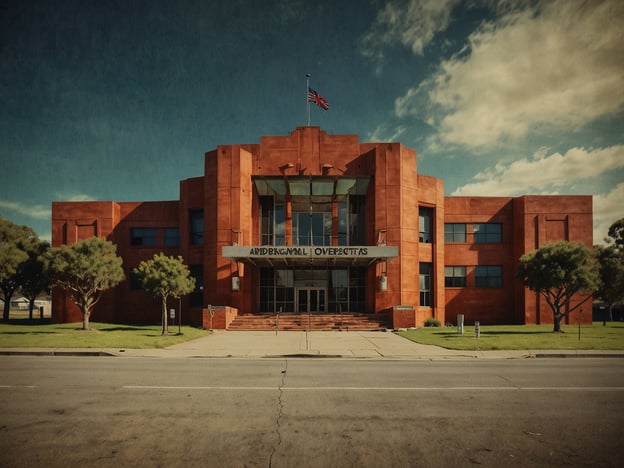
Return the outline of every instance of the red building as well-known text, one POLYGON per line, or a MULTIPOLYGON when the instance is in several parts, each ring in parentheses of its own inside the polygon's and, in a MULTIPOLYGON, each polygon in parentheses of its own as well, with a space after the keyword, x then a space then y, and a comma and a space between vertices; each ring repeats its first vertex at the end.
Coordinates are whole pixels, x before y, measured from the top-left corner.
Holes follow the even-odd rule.
MULTIPOLYGON (((221 145, 206 154, 204 176, 180 181, 180 200, 152 202, 53 202, 52 207, 52 245, 70 244, 93 235, 113 240, 123 261, 127 280, 106 294, 94 310, 93 320, 108 322, 160 322, 160 305, 137 288, 131 272, 138 263, 160 252, 182 256, 197 280, 197 290, 181 301, 183 323, 201 324, 210 304, 215 328, 227 328, 237 315, 273 316, 277 312, 308 315, 373 314, 387 318, 395 328, 421 325, 429 318, 455 323, 458 314, 463 314, 467 323, 552 323, 550 309, 514 279, 518 257, 550 241, 569 240, 592 246, 592 196, 452 197, 445 197, 442 179, 417 174, 416 152, 398 143, 361 143, 356 135, 330 135, 316 127, 299 127, 288 136, 264 136, 258 144, 221 145)), ((60 290, 53 295, 53 319, 59 322, 80 321, 80 313, 60 290)), ((583 315, 583 322, 591 323, 591 313, 583 315)), ((170 307, 179 309, 177 300, 170 307)))

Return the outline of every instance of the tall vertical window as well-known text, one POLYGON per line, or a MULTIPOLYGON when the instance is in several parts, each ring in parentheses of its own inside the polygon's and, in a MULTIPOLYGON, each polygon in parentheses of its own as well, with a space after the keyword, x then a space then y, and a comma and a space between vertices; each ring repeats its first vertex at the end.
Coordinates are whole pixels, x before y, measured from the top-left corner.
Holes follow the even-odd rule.
POLYGON ((366 245, 366 236, 365 211, 365 195, 350 195, 349 200, 350 213, 349 220, 349 245, 366 245))
POLYGON ((466 266, 445 266, 445 287, 449 288, 456 287, 466 287, 466 266))
POLYGON ((176 247, 180 245, 179 238, 179 228, 165 228, 165 233, 164 242, 165 246, 170 247, 176 247))
POLYGON ((281 202, 276 201, 274 209, 275 209, 274 220, 274 241, 275 245, 286 245, 285 231, 286 215, 286 211, 285 204, 281 202))
POLYGON ((141 278, 134 271, 134 269, 130 269, 127 276, 129 278, 130 282, 130 289, 135 291, 143 289, 142 288, 141 278))
POLYGON ((466 243, 466 224, 458 223, 446 223, 444 229, 444 237, 446 243, 466 243))
POLYGON ((260 232, 261 234, 260 245, 273 245, 273 234, 274 230, 273 215, 274 215, 273 204, 274 197, 268 196, 259 196, 260 208, 260 232))
POLYGON ((189 265, 190 274, 195 280, 195 288, 193 292, 189 295, 190 303, 191 307, 203 307, 203 292, 204 288, 203 284, 204 282, 203 265, 199 264, 199 265, 189 265))
POLYGON ((332 224, 331 212, 295 212, 292 217, 293 227, 293 243, 296 245, 331 245, 331 228, 332 224))
POLYGON ((131 245, 136 246, 156 246, 156 228, 131 228, 131 245))
POLYGON ((475 286, 478 288, 502 288, 502 266, 475 266, 475 286))
POLYGON ((348 232, 349 228, 348 215, 348 202, 345 200, 338 200, 338 245, 344 246, 348 244, 348 232))
POLYGON ((432 263, 426 262, 421 262, 419 265, 419 278, 420 300, 420 307, 432 307, 432 284, 431 280, 432 268, 432 263))
POLYGON ((424 207, 419 207, 419 243, 432 243, 431 225, 432 227, 433 210, 432 208, 424 207))
POLYGON ((370 179, 366 177, 346 177, 312 176, 303 176, 273 177, 259 176, 253 178, 259 201, 260 215, 259 231, 261 245, 285 245, 287 199, 290 208, 293 245, 332 245, 332 235, 337 234, 337 245, 366 245, 367 230, 366 223, 366 196, 370 179), (332 218, 336 213, 337 219, 332 218), (334 212, 337 204, 337 212, 334 212))
POLYGON ((498 243, 502 242, 502 225, 499 223, 475 223, 473 227, 474 233, 474 243, 498 243))
POLYGON ((196 245, 203 245, 204 241, 204 210, 191 210, 190 213, 190 240, 191 244, 196 245))

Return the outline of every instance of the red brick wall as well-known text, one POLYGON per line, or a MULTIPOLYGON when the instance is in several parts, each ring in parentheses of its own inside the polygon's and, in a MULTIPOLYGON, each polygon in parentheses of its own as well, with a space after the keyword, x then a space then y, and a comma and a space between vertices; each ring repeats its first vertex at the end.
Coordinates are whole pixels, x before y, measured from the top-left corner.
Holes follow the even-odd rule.
MULTIPOLYGON (((592 219, 591 196, 459 197, 445 197, 443 180, 417 174, 416 152, 398 143, 360 143, 357 135, 330 135, 316 127, 298 127, 288 136, 262 136, 259 144, 223 145, 205 154, 205 168, 203 176, 180 181, 180 200, 160 202, 54 202, 52 208, 52 245, 72 242, 94 235, 108 238, 117 244, 127 276, 140 262, 161 251, 169 255, 181 255, 188 265, 204 265, 204 305, 232 306, 245 313, 258 311, 258 274, 255 268, 235 263, 221 256, 222 247, 237 241, 247 245, 259 244, 258 200, 251 180, 254 175, 372 176, 367 199, 367 244, 375 246, 380 232, 384 232, 387 245, 398 246, 400 257, 368 267, 366 300, 368 312, 388 311, 395 305, 412 306, 415 323, 420 326, 428 317, 454 322, 458 313, 464 314, 468 323, 478 319, 482 323, 546 323, 553 320, 546 307, 514 279, 519 256, 549 241, 564 239, 592 245, 592 219), (502 223, 503 242, 494 244, 444 244, 444 223, 466 223, 470 232, 473 223, 502 223), (503 288, 474 288, 474 269, 475 265, 501 265, 503 269, 503 288), (433 266, 433 308, 419 305, 419 262, 431 262, 433 266), (158 245, 153 248, 129 245, 131 227, 153 227, 158 229, 158 245), (433 243, 419 244, 418 206, 433 208, 433 243), (444 265, 468 266, 467 288, 444 288, 444 265), (189 211, 204 209, 204 245, 191 245, 189 211), (180 247, 165 248, 163 244, 164 227, 177 227, 180 231, 180 247), (379 291, 378 280, 382 273, 387 274, 387 291, 379 291), (241 291, 232 291, 232 275, 241 277, 241 291)), ((106 294, 94 312, 93 320, 128 322, 160 322, 160 302, 132 289, 128 280, 106 294)), ((62 293, 54 291, 53 320, 58 321, 79 321, 81 315, 62 293)), ((202 320, 201 308, 190 309, 186 297, 182 304, 184 321, 200 324, 202 320)), ((591 301, 582 321, 591 322, 591 301)), ((287 215, 286 240, 292 242, 287 215)))
MULTIPOLYGON (((467 323, 477 320, 483 324, 496 323, 552 323, 552 314, 543 301, 537 301, 534 294, 523 287, 515 278, 518 260, 520 256, 537 248, 545 243, 559 240, 580 241, 590 248, 592 244, 592 219, 591 196, 527 196, 518 198, 500 197, 447 197, 445 203, 445 223, 466 223, 469 234, 473 223, 503 223, 502 242, 498 244, 474 244, 469 237, 466 244, 448 243, 445 247, 445 264, 449 266, 467 266, 467 288, 446 288, 446 320, 455 323, 457 314, 464 314, 467 323), (473 274, 475 265, 501 265, 503 269, 503 288, 475 288, 473 274)), ((583 323, 591 323, 591 313, 584 314, 583 323)), ((591 300, 587 305, 587 311, 591 311, 591 300)))

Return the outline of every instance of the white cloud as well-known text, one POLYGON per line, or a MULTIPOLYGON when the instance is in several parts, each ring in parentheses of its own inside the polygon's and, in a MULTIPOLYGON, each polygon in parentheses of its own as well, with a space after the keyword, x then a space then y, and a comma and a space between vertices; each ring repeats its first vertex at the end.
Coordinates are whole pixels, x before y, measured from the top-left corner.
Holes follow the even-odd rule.
POLYGON ((0 200, 0 208, 6 209, 20 214, 34 219, 50 219, 51 215, 51 207, 37 204, 33 205, 29 205, 18 202, 14 202, 2 200, 0 200))
MULTIPOLYGON (((396 100, 394 109, 397 116, 419 115, 428 108, 435 118, 441 143, 478 147, 518 140, 533 132, 557 131, 573 131, 599 117, 615 114, 624 108, 624 42, 622 36, 624 1, 545 0, 532 8, 505 14, 495 22, 482 24, 469 38, 469 46, 458 55, 441 63, 437 73, 396 100)), ((395 21, 395 28, 400 28, 408 38, 412 30, 408 23, 415 20, 406 14, 404 19, 395 21)))
POLYGON ((624 182, 617 184, 609 193, 596 195, 593 198, 594 230, 594 244, 603 244, 608 232, 609 227, 617 220, 624 218, 624 182))
POLYGON ((84 194, 57 193, 56 198, 60 201, 76 202, 83 201, 95 201, 96 199, 90 195, 84 194))
POLYGON ((588 151, 582 148, 572 148, 564 154, 556 153, 547 156, 545 148, 538 150, 531 159, 526 158, 517 160, 508 164, 500 163, 493 167, 478 173, 474 176, 475 181, 467 184, 455 190, 452 195, 468 195, 501 196, 518 195, 524 193, 550 193, 564 187, 568 187, 575 182, 603 175, 613 170, 624 167, 624 144, 605 148, 588 151))
MULTIPOLYGON (((561 189, 568 188, 576 183, 600 177, 610 172, 624 167, 624 144, 607 148, 588 151, 581 148, 573 148, 564 154, 556 153, 547 156, 544 149, 537 150, 532 159, 521 159, 506 165, 501 163, 474 176, 475 182, 464 185, 453 192, 451 196, 509 196, 527 193, 540 194, 556 194, 561 189)), ((603 194, 594 194, 593 200, 594 234, 594 243, 603 243, 610 225, 615 221, 624 217, 624 182, 614 187, 611 191, 603 194)))
POLYGON ((398 141, 399 136, 404 133, 407 128, 406 126, 398 126, 393 129, 389 129, 384 125, 379 125, 372 133, 368 133, 367 137, 367 141, 374 142, 394 142, 398 141))
POLYGON ((383 56, 383 49, 387 46, 400 43, 410 48, 414 54, 422 55, 426 47, 438 32, 445 30, 449 23, 452 9, 460 0, 418 0, 398 1, 389 1, 378 14, 375 23, 372 28, 362 39, 361 50, 364 55, 371 58, 381 60, 383 56))

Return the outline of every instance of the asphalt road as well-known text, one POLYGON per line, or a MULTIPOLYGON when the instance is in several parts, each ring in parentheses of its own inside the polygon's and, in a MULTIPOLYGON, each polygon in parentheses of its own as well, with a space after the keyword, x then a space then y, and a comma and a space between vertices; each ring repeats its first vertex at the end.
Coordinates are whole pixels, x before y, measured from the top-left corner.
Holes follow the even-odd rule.
POLYGON ((87 357, 0 357, 0 466, 30 467, 35 466, 188 466, 252 467, 399 466, 447 467, 452 466, 530 467, 543 466, 623 466, 624 359, 587 359, 460 360, 448 361, 378 361, 327 359, 186 359, 87 357))

